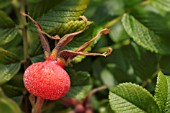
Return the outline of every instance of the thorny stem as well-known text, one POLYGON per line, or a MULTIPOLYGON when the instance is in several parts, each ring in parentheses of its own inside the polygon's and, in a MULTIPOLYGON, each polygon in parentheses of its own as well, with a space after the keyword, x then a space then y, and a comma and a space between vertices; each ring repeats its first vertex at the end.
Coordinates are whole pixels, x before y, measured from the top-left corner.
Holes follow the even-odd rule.
MULTIPOLYGON (((21 15, 21 18, 23 26, 22 32, 23 38, 23 44, 24 58, 24 62, 28 61, 27 60, 28 56, 28 45, 27 34, 27 30, 26 26, 27 24, 25 16, 21 15)), ((21 0, 21 11, 24 12, 25 12, 25 1, 23 0, 21 0)), ((26 62, 24 65, 24 69, 25 68, 27 67, 26 62)))
POLYGON ((37 97, 37 100, 35 105, 32 110, 32 113, 41 113, 41 107, 43 106, 44 100, 43 98, 39 97, 37 97))

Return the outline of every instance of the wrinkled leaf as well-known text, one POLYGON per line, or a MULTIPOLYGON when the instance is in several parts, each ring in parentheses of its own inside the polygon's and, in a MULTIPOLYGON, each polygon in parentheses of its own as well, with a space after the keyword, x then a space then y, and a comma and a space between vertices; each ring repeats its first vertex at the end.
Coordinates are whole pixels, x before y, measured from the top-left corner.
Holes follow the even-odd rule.
POLYGON ((83 72, 79 71, 80 72, 75 72, 71 71, 73 72, 69 73, 71 81, 71 87, 67 95, 65 96, 71 98, 75 98, 79 100, 84 99, 91 89, 92 87, 90 83, 90 76, 87 72, 83 72))
POLYGON ((12 63, 19 62, 19 59, 18 58, 15 54, 4 49, 0 48, 0 63, 8 64, 12 63))
MULTIPOLYGON (((62 36, 66 34, 70 33, 83 29, 84 25, 84 23, 82 20, 78 20, 80 15, 82 15, 86 8, 88 3, 88 0, 81 0, 73 1, 65 0, 67 1, 60 2, 55 6, 53 7, 48 11, 43 14, 43 15, 36 19, 38 23, 42 26, 43 30, 53 35, 57 35, 55 34, 62 36)), ((81 45, 93 37, 92 33, 94 33, 92 27, 91 29, 86 31, 80 35, 74 38, 72 42, 70 43, 64 48, 62 49, 66 49, 73 50, 81 45)), ((80 62, 84 57, 77 57, 73 60, 76 62, 80 62)), ((34 52, 39 50, 40 49, 34 49, 37 44, 33 45, 34 50, 30 48, 31 51, 35 50, 36 51, 32 52, 30 53, 36 53, 38 52, 34 52)), ((90 47, 85 50, 86 52, 91 50, 91 48, 90 47)), ((88 22, 88 26, 89 25, 93 22, 88 22)), ((38 46, 37 46, 38 48, 40 47, 38 46)), ((30 55, 33 56, 35 55, 30 55)))
POLYGON ((134 17, 127 14, 124 14, 122 21, 124 27, 129 36, 131 36, 135 42, 146 49, 147 49, 154 52, 164 54, 170 54, 169 50, 170 48, 169 44, 169 40, 164 39, 166 38, 160 37, 157 35, 151 30, 145 26, 137 20, 134 17))
POLYGON ((170 76, 166 76, 161 72, 159 72, 157 80, 157 83, 155 93, 155 99, 157 103, 158 104, 160 109, 162 113, 169 113, 170 111, 170 76))
POLYGON ((140 86, 134 84, 128 83, 124 83, 115 87, 110 91, 109 95, 109 99, 110 105, 112 109, 113 110, 118 113, 124 113, 122 112, 129 113, 160 113, 158 106, 155 101, 152 95, 146 90, 140 86))
POLYGON ((170 34, 170 27, 169 23, 170 19, 169 21, 170 18, 169 13, 162 15, 161 15, 155 11, 154 11, 149 8, 137 7, 139 8, 135 8, 131 13, 131 16, 132 14, 135 18, 137 20, 141 23, 146 27, 152 31, 157 35, 164 39, 164 38, 166 39, 170 34))
POLYGON ((15 76, 15 74, 19 71, 20 67, 20 64, 18 63, 12 63, 14 64, 3 65, 5 64, 0 64, 0 85, 4 84, 5 83, 11 79, 11 78, 15 76))
POLYGON ((82 21, 78 21, 79 17, 80 16, 82 15, 86 8, 88 3, 88 0, 75 0, 73 1, 67 0, 63 2, 54 7, 42 16, 36 19, 38 23, 43 27, 41 28, 47 32, 52 34, 63 35, 69 32, 70 33, 77 30, 82 28, 83 24, 83 22, 82 21))
POLYGON ((60 1, 62 0, 54 0, 56 1, 52 0, 47 0, 49 1, 45 0, 29 0, 28 3, 29 1, 29 5, 28 9, 29 13, 32 17, 36 19, 37 18, 48 12, 49 10, 62 3, 64 0, 60 1))
POLYGON ((16 103, 5 96, 3 94, 1 90, 0 91, 0 112, 3 113, 22 113, 19 107, 16 103))

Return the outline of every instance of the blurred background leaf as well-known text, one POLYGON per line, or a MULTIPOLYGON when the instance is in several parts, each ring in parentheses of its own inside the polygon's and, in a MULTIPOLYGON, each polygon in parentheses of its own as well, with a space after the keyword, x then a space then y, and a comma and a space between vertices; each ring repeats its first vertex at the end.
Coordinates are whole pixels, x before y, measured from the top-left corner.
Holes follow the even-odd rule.
POLYGON ((71 87, 69 91, 66 95, 65 97, 70 98, 75 98, 79 100, 81 100, 85 98, 86 96, 90 91, 92 87, 91 83, 90 82, 90 77, 89 73, 85 72, 79 72, 81 71, 77 72, 73 71, 75 70, 71 70, 67 73, 69 73, 71 81, 71 87))
POLYGON ((150 0, 152 6, 160 10, 161 11, 170 12, 170 1, 168 0, 162 0, 164 1, 160 0, 152 0, 154 1, 150 0))
POLYGON ((5 96, 4 95, 1 89, 0 91, 0 112, 5 113, 22 113, 18 105, 13 101, 5 96))
POLYGON ((10 5, 12 0, 0 0, 0 9, 4 8, 10 5))

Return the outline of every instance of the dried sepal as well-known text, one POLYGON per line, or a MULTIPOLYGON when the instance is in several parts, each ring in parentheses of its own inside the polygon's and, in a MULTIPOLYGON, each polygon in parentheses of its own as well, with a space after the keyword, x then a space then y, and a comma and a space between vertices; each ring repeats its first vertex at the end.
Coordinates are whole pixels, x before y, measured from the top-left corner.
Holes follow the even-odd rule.
POLYGON ((67 64, 70 63, 71 60, 75 57, 79 55, 86 56, 105 56, 109 55, 112 51, 112 48, 109 47, 108 49, 109 50, 103 53, 87 53, 83 52, 91 43, 101 35, 103 34, 107 34, 111 31, 110 30, 106 28, 101 30, 100 30, 95 37, 90 40, 89 41, 85 43, 81 46, 75 50, 74 51, 64 50, 60 52, 59 53, 59 57, 63 58, 65 59, 67 64))
POLYGON ((23 15, 26 16, 33 22, 37 29, 39 33, 42 46, 43 46, 45 56, 48 57, 49 57, 51 50, 50 52, 50 47, 47 40, 46 39, 44 35, 44 34, 48 36, 51 36, 49 35, 43 31, 41 27, 32 17, 27 14, 23 13, 25 12, 19 12, 23 15))
POLYGON ((59 41, 54 49, 53 48, 52 55, 53 57, 56 57, 54 56, 53 55, 58 55, 55 53, 58 53, 61 49, 62 48, 71 41, 72 41, 73 38, 77 35, 81 33, 86 29, 87 25, 87 18, 84 16, 80 16, 81 20, 82 18, 84 22, 84 28, 82 30, 72 33, 64 35, 59 41))
POLYGON ((90 40, 82 45, 78 48, 74 51, 77 52, 83 51, 96 39, 101 35, 103 34, 107 34, 111 31, 110 30, 106 28, 101 30, 100 30, 95 37, 90 40))
POLYGON ((67 64, 70 63, 71 60, 75 57, 79 55, 84 56, 102 56, 106 57, 107 56, 112 52, 112 48, 109 47, 108 49, 109 50, 103 53, 92 53, 78 52, 74 51, 64 50, 60 52, 59 57, 61 57, 65 59, 67 64))

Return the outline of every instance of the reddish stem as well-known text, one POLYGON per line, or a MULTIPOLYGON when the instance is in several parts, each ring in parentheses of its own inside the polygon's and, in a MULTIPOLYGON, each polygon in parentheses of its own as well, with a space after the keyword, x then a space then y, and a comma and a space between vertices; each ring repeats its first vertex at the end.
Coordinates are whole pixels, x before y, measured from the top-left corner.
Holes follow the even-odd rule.
POLYGON ((43 105, 44 101, 44 99, 40 97, 37 97, 37 100, 35 105, 32 110, 32 113, 41 113, 41 109, 43 105))

